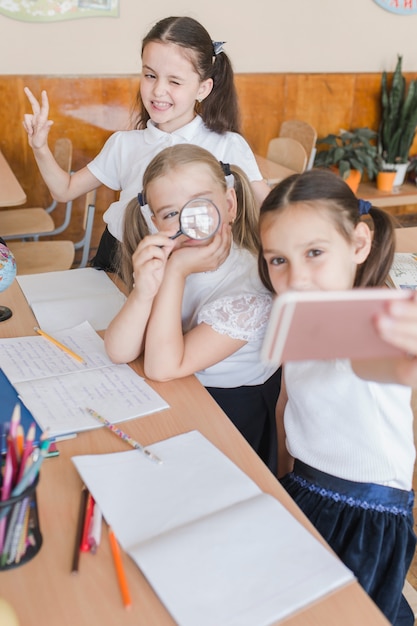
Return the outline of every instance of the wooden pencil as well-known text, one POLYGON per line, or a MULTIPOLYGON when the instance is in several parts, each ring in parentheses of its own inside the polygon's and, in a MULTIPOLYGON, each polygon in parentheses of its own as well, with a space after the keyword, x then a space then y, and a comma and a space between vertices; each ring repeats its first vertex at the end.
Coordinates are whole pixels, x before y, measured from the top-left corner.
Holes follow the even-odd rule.
POLYGON ((125 608, 130 608, 132 604, 130 594, 127 583, 127 581, 122 561, 119 545, 113 531, 109 525, 108 530, 109 539, 115 567, 120 590, 125 608))

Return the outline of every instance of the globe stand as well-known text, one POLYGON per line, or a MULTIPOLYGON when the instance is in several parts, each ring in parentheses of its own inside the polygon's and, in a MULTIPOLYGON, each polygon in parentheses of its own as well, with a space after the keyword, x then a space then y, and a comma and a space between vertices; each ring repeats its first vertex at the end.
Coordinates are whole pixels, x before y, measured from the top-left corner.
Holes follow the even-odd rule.
MULTIPOLYGON (((0 237, 0 292, 4 291, 12 284, 15 279, 17 271, 16 270, 16 261, 11 251, 0 237)), ((13 314, 11 308, 0 304, 0 323, 11 318, 13 314)))
POLYGON ((12 317, 13 314, 11 309, 5 306, 0 306, 0 323, 7 320, 12 317))

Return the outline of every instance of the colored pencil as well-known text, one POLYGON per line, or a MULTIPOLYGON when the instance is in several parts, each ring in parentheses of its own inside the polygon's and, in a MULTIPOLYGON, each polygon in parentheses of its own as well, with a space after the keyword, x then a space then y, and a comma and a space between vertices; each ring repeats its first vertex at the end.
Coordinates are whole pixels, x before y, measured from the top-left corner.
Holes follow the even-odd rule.
POLYGON ((79 568, 79 564, 80 548, 84 524, 88 492, 85 486, 81 489, 81 497, 78 516, 76 533, 73 551, 72 565, 71 570, 72 573, 77 573, 79 568))
POLYGON ((23 452, 20 462, 19 472, 17 480, 19 483, 22 478, 25 471, 27 462, 29 457, 33 450, 33 444, 35 436, 36 430, 36 426, 33 421, 29 427, 24 445, 23 452))
POLYGON ((93 514, 94 508, 94 501, 90 493, 88 493, 84 520, 82 537, 80 547, 81 552, 86 552, 90 551, 89 536, 89 531, 93 514))
POLYGON ((95 501, 93 515, 90 526, 88 539, 90 547, 90 551, 95 554, 97 550, 101 540, 102 520, 102 513, 99 505, 95 501))
POLYGON ((109 525, 108 530, 109 539, 115 567, 119 586, 121 592, 123 603, 126 608, 130 608, 132 604, 129 590, 121 556, 119 545, 113 531, 109 525))
POLYGON ((19 424, 17 428, 16 443, 17 456, 19 464, 20 464, 22 458, 24 447, 24 432, 22 424, 19 424))
POLYGON ((162 463, 161 459, 148 450, 138 442, 131 437, 126 433, 102 416, 94 410, 90 408, 86 408, 86 411, 93 417, 99 421, 110 430, 119 437, 126 442, 135 449, 146 455, 150 459, 157 463, 162 463))

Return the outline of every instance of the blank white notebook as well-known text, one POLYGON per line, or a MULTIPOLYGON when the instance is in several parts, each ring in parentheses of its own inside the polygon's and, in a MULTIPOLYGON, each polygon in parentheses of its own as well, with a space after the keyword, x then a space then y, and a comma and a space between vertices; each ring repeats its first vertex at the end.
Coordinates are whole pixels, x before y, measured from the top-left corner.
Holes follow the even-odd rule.
POLYGON ((126 298, 105 272, 92 268, 83 268, 70 270, 17 276, 17 280, 41 328, 49 332, 70 328, 87 320, 95 330, 104 330, 120 310, 126 298))
POLYGON ((109 454, 78 456, 72 458, 84 482, 99 505, 107 522, 111 525, 120 543, 140 568, 179 626, 266 626, 294 612, 352 580, 354 575, 327 549, 315 538, 273 497, 262 492, 251 479, 196 430, 147 447, 163 461, 158 465, 136 451, 109 454))

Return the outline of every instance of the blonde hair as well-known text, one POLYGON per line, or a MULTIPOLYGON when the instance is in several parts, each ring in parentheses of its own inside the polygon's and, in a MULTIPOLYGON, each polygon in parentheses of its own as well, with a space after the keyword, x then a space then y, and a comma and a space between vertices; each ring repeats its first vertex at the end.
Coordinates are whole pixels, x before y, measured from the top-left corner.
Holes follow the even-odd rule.
MULTIPOLYGON (((182 166, 199 163, 209 167, 214 183, 220 185, 226 193, 227 185, 225 177, 225 169, 228 173, 229 166, 221 163, 208 151, 193 144, 179 144, 163 150, 155 156, 146 168, 143 178, 143 187, 142 196, 146 199, 148 186, 151 182, 182 166)), ((249 181, 242 169, 234 165, 230 165, 230 172, 234 177, 234 187, 236 192, 237 202, 236 218, 232 227, 233 240, 237 246, 248 250, 257 256, 259 249, 258 218, 259 214, 256 201, 249 181)), ((140 204, 135 197, 126 207, 124 222, 123 244, 119 244, 117 259, 119 273, 130 290, 133 286, 132 271, 132 256, 140 241, 150 232, 143 216, 140 204)))

